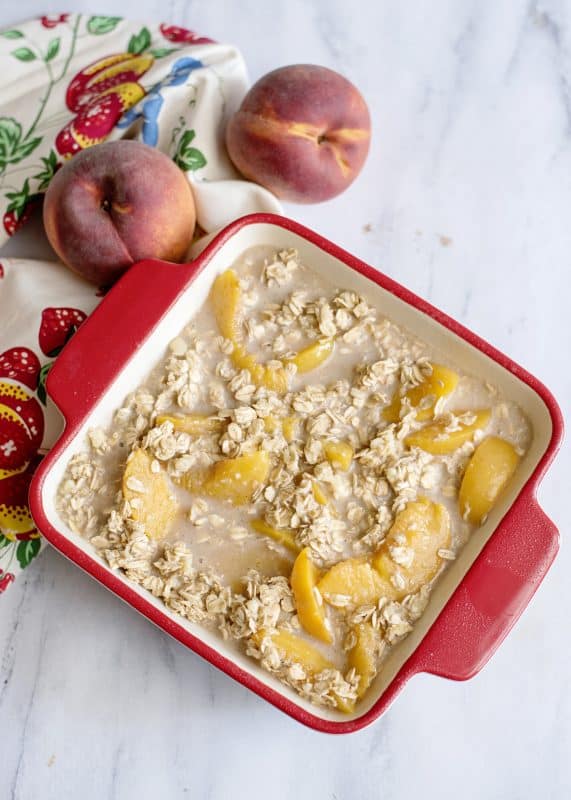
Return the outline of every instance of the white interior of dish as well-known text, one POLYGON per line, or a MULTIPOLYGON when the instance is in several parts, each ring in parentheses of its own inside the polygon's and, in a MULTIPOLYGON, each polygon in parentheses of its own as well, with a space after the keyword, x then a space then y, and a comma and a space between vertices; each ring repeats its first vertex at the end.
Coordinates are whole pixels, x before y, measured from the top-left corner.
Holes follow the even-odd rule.
MULTIPOLYGON (((260 244, 297 248, 303 261, 338 285, 364 293, 387 316, 416 334, 454 363, 461 364, 464 371, 483 378, 498 386, 506 398, 515 400, 525 412, 533 428, 532 443, 501 503, 495 508, 482 528, 473 535, 459 557, 437 582, 428 607, 411 635, 393 649, 363 702, 359 704, 353 716, 358 717, 371 707, 385 690, 406 660, 417 647, 532 472, 546 449, 552 433, 551 419, 545 404, 535 392, 505 369, 438 323, 351 269, 345 264, 306 240, 275 225, 254 223, 246 226, 228 240, 131 358, 120 375, 101 398, 74 439, 69 444, 46 477, 43 489, 43 505, 50 523, 77 546, 107 569, 106 563, 98 557, 88 541, 71 531, 58 515, 54 503, 57 488, 67 463, 74 453, 85 448, 85 431, 94 426, 106 427, 126 395, 141 383, 150 370, 163 356, 168 342, 175 337, 206 299, 214 277, 232 264, 245 249, 260 244)), ((114 574, 156 607, 164 616, 173 620, 261 681, 315 715, 328 720, 348 720, 348 715, 314 706, 280 683, 219 636, 181 618, 140 587, 127 581, 120 572, 114 574)))

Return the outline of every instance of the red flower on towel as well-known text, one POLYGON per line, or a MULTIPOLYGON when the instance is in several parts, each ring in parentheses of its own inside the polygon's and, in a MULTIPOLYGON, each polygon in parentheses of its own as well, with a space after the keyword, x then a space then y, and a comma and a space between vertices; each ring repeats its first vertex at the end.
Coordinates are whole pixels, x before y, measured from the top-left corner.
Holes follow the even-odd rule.
POLYGON ((207 37, 203 37, 188 29, 172 25, 162 24, 160 26, 160 31, 165 38, 174 43, 195 44, 215 43, 215 41, 207 37))
POLYGON ((45 15, 41 17, 41 23, 44 28, 51 29, 62 23, 68 22, 69 14, 67 13, 63 14, 55 15, 45 15))
MULTIPOLYGON (((34 353, 26 347, 14 347, 0 354, 0 538, 11 541, 29 542, 38 538, 39 534, 30 515, 27 502, 28 489, 31 478, 41 457, 37 454, 44 436, 44 417, 42 409, 34 393, 38 384, 40 369, 40 362, 34 353)), ((30 559, 37 553, 36 547, 22 547, 17 555, 21 563, 30 559)))
POLYGON ((145 89, 138 81, 146 73, 153 63, 154 59, 150 53, 135 54, 124 52, 103 58, 87 66, 76 75, 69 85, 66 94, 66 103, 69 109, 77 113, 57 135, 55 142, 56 149, 64 158, 68 158, 83 149, 104 141, 122 115, 146 95, 145 89))
POLYGON ((0 572, 0 594, 4 592, 8 588, 9 584, 15 580, 15 576, 11 573, 7 572, 0 572))
POLYGON ((32 477, 42 457, 37 455, 22 470, 0 471, 0 532, 7 540, 15 542, 30 541, 39 539, 40 535, 29 512, 28 503, 28 492, 32 477))
POLYGON ((21 472, 36 454, 42 442, 44 431, 44 419, 41 407, 33 393, 37 386, 40 372, 40 362, 32 351, 22 347, 5 351, 0 357, 0 483, 2 478, 10 477, 7 472, 21 472))

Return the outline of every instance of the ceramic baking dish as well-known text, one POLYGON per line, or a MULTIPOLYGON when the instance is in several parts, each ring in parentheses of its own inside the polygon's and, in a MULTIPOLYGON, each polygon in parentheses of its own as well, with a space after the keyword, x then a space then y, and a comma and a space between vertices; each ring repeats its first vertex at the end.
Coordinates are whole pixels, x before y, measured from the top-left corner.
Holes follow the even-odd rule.
POLYGON ((54 547, 169 634, 220 669, 302 723, 326 733, 346 733, 360 729, 381 715, 412 675, 422 672, 460 680, 470 678, 486 663, 525 608, 558 552, 558 531, 536 503, 536 488, 560 443, 563 428, 560 410, 551 394, 538 380, 471 332, 395 282, 323 238, 291 220, 271 215, 252 215, 236 221, 220 232, 190 264, 178 265, 155 261, 139 262, 120 280, 61 353, 47 381, 48 392, 63 416, 66 429, 39 468, 30 490, 31 511, 39 529, 54 547), (71 455, 84 448, 88 428, 108 425, 115 410, 164 355, 166 347, 204 302, 215 276, 228 267, 246 248, 260 244, 297 248, 302 260, 340 286, 364 292, 386 315, 418 335, 466 371, 495 383, 505 396, 518 402, 533 425, 533 441, 502 500, 437 583, 428 607, 410 636, 394 647, 364 700, 352 715, 311 705, 221 638, 174 614, 146 591, 109 568, 86 540, 71 531, 58 515, 55 504, 56 490, 71 455))

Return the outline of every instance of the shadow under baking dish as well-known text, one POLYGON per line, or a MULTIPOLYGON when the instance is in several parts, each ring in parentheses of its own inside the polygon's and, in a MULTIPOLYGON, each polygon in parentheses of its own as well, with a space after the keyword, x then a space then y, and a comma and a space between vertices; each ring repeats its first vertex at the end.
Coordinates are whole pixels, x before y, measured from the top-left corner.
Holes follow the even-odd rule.
POLYGON ((557 552, 557 531, 536 504, 535 488, 562 439, 561 413, 551 395, 537 380, 473 334, 397 284, 314 233, 285 218, 253 214, 227 226, 191 264, 179 265, 148 261, 135 265, 107 296, 61 353, 48 380, 48 392, 64 416, 65 430, 36 473, 30 492, 31 510, 40 531, 60 551, 174 637, 290 715, 313 728, 332 733, 353 732, 381 715, 408 678, 420 670, 458 679, 470 677, 486 662, 523 610, 557 552), (77 452, 85 449, 88 428, 109 426, 115 411, 164 356, 168 344, 203 305, 215 277, 230 266, 244 250, 260 244, 297 249, 303 262, 338 286, 361 292, 386 316, 426 342, 452 364, 497 386, 505 397, 518 403, 532 424, 532 442, 509 487, 485 523, 471 538, 434 587, 427 609, 407 638, 393 647, 372 686, 351 715, 313 705, 268 674, 229 641, 175 614, 149 593, 106 565, 87 540, 70 530, 56 511, 55 497, 68 461, 77 452))

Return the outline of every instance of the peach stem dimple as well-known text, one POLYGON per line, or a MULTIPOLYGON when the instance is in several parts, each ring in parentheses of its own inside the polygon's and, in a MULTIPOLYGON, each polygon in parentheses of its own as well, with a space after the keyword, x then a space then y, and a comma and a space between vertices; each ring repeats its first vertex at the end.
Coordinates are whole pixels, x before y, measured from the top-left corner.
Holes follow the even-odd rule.
POLYGON ((131 204, 127 203, 121 203, 117 201, 111 204, 111 209, 116 212, 120 214, 124 214, 129 213, 132 209, 131 204))

